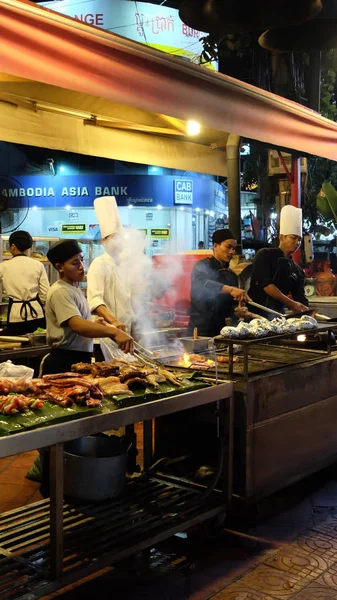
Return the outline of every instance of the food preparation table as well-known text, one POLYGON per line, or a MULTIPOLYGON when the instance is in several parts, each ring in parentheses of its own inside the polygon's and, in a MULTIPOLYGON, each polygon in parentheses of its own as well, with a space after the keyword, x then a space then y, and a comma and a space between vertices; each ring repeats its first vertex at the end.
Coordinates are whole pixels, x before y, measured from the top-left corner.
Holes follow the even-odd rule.
POLYGON ((77 581, 178 532, 225 513, 230 502, 232 491, 232 478, 233 384, 229 381, 207 388, 160 399, 113 411, 0 438, 0 458, 50 445, 50 498, 0 515, 0 597, 4 600, 33 600, 71 583, 77 581), (215 489, 209 494, 205 493, 205 487, 181 478, 176 478, 150 472, 132 480, 128 483, 124 494, 116 500, 99 503, 65 503, 63 497, 63 443, 76 438, 129 425, 140 421, 144 423, 147 464, 147 468, 151 465, 152 453, 152 420, 160 417, 212 403, 218 416, 218 435, 224 447, 224 457, 220 489, 215 489))

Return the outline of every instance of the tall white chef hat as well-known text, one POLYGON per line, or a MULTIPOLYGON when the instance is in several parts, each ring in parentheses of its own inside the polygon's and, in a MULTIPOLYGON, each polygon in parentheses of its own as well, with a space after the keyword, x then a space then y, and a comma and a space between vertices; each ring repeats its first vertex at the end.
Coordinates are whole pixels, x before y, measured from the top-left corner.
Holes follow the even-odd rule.
POLYGON ((94 199, 94 207, 96 214, 97 219, 100 227, 101 235, 102 239, 110 235, 118 232, 122 228, 122 224, 116 200, 114 196, 106 196, 94 199))
POLYGON ((296 235, 302 238, 302 209, 289 205, 287 205, 282 208, 280 215, 280 235, 296 235))

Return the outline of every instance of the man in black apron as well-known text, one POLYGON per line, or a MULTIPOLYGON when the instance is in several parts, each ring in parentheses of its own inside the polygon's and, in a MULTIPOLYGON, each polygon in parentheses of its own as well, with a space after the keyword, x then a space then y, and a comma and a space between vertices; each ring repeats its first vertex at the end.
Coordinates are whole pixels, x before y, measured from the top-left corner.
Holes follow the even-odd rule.
POLYGON ((192 335, 194 327, 198 329, 198 335, 212 337, 218 335, 226 323, 226 318, 234 316, 234 311, 240 301, 247 301, 247 291, 238 288, 238 279, 236 275, 229 267, 230 260, 234 256, 237 243, 232 232, 228 229, 215 231, 212 238, 213 244, 213 256, 205 258, 197 262, 193 270, 191 278, 191 296, 190 319, 188 330, 188 335, 192 335))
POLYGON ((278 248, 264 248, 258 252, 254 260, 249 295, 252 300, 270 309, 283 313, 287 307, 294 313, 306 311, 309 303, 304 294, 304 282, 305 276, 302 268, 293 261, 292 254, 300 247, 302 236, 302 210, 287 204, 281 211, 280 228, 280 242, 278 248))
POLYGON ((0 277, 3 287, 3 292, 9 297, 7 316, 7 326, 3 333, 10 335, 21 335, 34 332, 38 328, 45 328, 45 321, 44 306, 49 286, 48 278, 42 263, 29 257, 27 254, 33 243, 31 235, 25 231, 14 231, 9 238, 9 249, 12 255, 12 259, 3 261, 0 265, 0 277))

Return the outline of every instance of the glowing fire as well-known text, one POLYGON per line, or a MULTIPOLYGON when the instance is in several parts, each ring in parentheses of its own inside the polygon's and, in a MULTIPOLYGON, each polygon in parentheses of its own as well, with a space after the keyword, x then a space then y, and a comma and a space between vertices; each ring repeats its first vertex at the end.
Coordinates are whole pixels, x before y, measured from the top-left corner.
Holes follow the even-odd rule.
POLYGON ((201 355, 192 354, 184 353, 183 357, 180 358, 177 362, 177 366, 188 368, 192 366, 192 365, 196 365, 200 368, 205 368, 214 367, 215 365, 214 361, 206 358, 205 356, 201 355))
POLYGON ((183 357, 179 359, 178 364, 178 365, 182 367, 189 368, 192 363, 192 361, 191 361, 188 353, 184 353, 183 357))
POLYGON ((301 334, 297 336, 297 341, 303 342, 306 341, 306 336, 305 334, 301 334))

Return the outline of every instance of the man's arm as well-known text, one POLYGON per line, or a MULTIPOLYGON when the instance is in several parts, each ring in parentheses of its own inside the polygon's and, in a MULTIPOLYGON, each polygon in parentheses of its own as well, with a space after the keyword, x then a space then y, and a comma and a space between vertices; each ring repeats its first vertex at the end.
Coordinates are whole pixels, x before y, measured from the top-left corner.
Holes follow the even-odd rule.
POLYGON ((124 332, 121 331, 115 327, 111 326, 106 326, 96 322, 89 321, 78 316, 73 316, 65 322, 76 334, 89 338, 109 338, 115 341, 122 350, 127 353, 133 351, 133 339, 124 332))
POLYGON ((272 284, 263 289, 269 296, 278 301, 284 305, 295 313, 304 311, 307 309, 307 305, 300 301, 294 298, 292 299, 285 295, 280 291, 278 287, 272 284))
POLYGON ((125 325, 116 319, 116 317, 109 312, 104 304, 103 304, 99 306, 92 312, 98 316, 102 318, 108 323, 121 330, 121 331, 125 331, 125 325))
POLYGON ((300 312, 306 308, 301 303, 294 300, 283 294, 277 286, 273 282, 274 275, 271 257, 267 249, 262 249, 257 254, 254 260, 251 286, 252 290, 256 287, 262 288, 265 293, 273 299, 295 312, 300 312))
POLYGON ((239 288, 221 283, 211 278, 214 276, 212 272, 204 262, 200 261, 195 265, 192 277, 192 285, 197 287, 199 291, 203 290, 210 298, 215 297, 219 294, 224 294, 227 302, 231 304, 236 301, 243 301, 247 300, 247 293, 239 288))
POLYGON ((300 270, 301 272, 299 278, 295 284, 294 287, 291 291, 292 296, 294 300, 298 303, 300 303, 305 306, 308 307, 309 303, 308 300, 305 295, 304 286, 305 277, 304 273, 301 268, 300 270))

